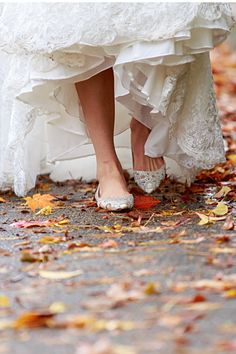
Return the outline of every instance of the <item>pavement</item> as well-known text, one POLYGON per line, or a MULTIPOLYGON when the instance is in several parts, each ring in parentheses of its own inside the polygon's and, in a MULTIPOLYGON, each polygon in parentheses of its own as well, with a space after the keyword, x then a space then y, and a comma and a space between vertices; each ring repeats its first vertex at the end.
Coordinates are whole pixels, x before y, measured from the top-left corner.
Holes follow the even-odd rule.
POLYGON ((235 352, 236 309, 236 274, 235 269, 236 235, 232 225, 235 215, 233 182, 208 183, 204 181, 197 182, 190 189, 167 180, 151 199, 144 199, 133 185, 137 207, 131 212, 110 213, 97 209, 93 200, 94 183, 89 185, 78 181, 70 181, 64 184, 55 184, 43 176, 36 189, 30 194, 53 195, 56 199, 50 215, 37 215, 26 205, 24 200, 9 193, 1 196, 6 201, 1 204, 0 220, 1 224, 0 243, 0 353, 67 353, 107 354, 118 353, 222 353, 235 352), (229 211, 221 216, 208 212, 216 207, 220 199, 214 196, 224 187, 230 185, 231 191, 223 198, 229 211), (214 219, 199 226, 201 219, 197 213, 214 219), (144 209, 151 203, 157 199, 159 203, 151 208, 144 209), (23 219, 24 228, 18 228, 16 223, 23 219), (34 221, 34 225, 24 225, 27 221, 34 221), (43 228, 42 221, 49 221, 43 228))

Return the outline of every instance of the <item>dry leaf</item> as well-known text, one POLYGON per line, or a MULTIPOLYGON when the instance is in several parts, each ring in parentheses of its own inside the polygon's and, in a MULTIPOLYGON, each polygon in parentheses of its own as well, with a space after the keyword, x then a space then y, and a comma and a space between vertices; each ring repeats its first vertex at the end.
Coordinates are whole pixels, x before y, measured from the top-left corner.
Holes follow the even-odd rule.
POLYGON ((225 203, 221 202, 220 201, 214 209, 212 209, 212 211, 215 215, 222 216, 228 213, 228 207, 225 203))
POLYGON ((149 209, 154 207, 161 202, 159 200, 155 198, 150 196, 140 195, 135 195, 134 200, 134 208, 141 209, 149 209))
POLYGON ((42 220, 32 221, 20 220, 9 225, 16 228, 26 228, 43 227, 48 227, 52 226, 61 227, 64 225, 69 223, 69 221, 68 219, 65 219, 61 220, 42 220))
POLYGON ((224 294, 224 297, 229 298, 236 298, 236 288, 234 289, 227 290, 224 294))
POLYGON ((31 251, 27 250, 23 250, 25 251, 22 251, 20 260, 23 262, 28 262, 32 263, 37 262, 47 262, 49 259, 47 255, 45 254, 35 254, 31 251))
POLYGON ((212 223, 212 222, 207 215, 200 213, 196 212, 196 213, 199 217, 201 219, 198 223, 198 225, 206 225, 210 223, 212 223))
POLYGON ((54 315, 55 314, 49 311, 42 312, 32 311, 33 312, 28 312, 21 315, 14 321, 13 326, 16 329, 29 328, 48 327, 50 321, 54 315))
POLYGON ((118 243, 116 241, 109 239, 111 240, 108 240, 99 245, 99 247, 106 249, 109 248, 116 248, 118 247, 118 243))
POLYGON ((9 225, 16 228, 27 228, 40 227, 44 227, 51 226, 51 222, 49 220, 41 221, 30 221, 20 220, 17 222, 15 222, 9 225))
POLYGON ((54 244, 62 242, 62 237, 49 236, 45 236, 41 238, 38 242, 38 243, 45 244, 54 244))
POLYGON ((227 155, 227 160, 228 158, 231 162, 236 163, 236 154, 229 154, 231 155, 227 155))
POLYGON ((151 282, 149 283, 145 286, 144 293, 147 295, 151 295, 160 294, 160 292, 157 287, 155 283, 151 282))
POLYGON ((51 201, 55 199, 55 197, 49 194, 35 194, 31 197, 27 197, 23 198, 26 202, 25 205, 29 207, 34 213, 36 209, 41 209, 47 207, 53 207, 55 206, 53 202, 51 201))
POLYGON ((47 216, 51 214, 52 214, 52 208, 51 206, 47 206, 39 210, 36 214, 37 215, 43 215, 47 216))
POLYGON ((200 218, 201 219, 199 223, 197 224, 201 225, 205 225, 219 221, 225 220, 226 219, 226 215, 222 216, 210 216, 197 212, 195 212, 200 218))
POLYGON ((214 197, 218 199, 219 198, 221 198, 227 195, 231 190, 231 188, 227 186, 223 186, 220 190, 220 191, 217 192, 214 196, 214 197))
POLYGON ((5 203, 6 201, 4 198, 0 197, 0 203, 5 203))
POLYGON ((62 280, 71 278, 79 276, 82 274, 83 274, 83 272, 82 270, 68 271, 69 272, 63 271, 52 271, 40 270, 38 274, 43 278, 45 278, 51 280, 62 280))
POLYGON ((10 301, 8 297, 4 295, 0 295, 0 308, 6 308, 10 307, 10 301))
POLYGON ((228 254, 236 254, 236 248, 232 248, 226 247, 222 248, 216 247, 215 248, 211 248, 210 251, 214 253, 221 254, 219 253, 228 254))
POLYGON ((224 224, 222 228, 225 230, 233 230, 234 228, 234 221, 232 216, 230 215, 228 215, 224 224))
POLYGON ((55 302, 51 304, 49 308, 49 309, 52 313, 57 314, 62 313, 66 311, 66 307, 64 303, 60 302, 55 302))

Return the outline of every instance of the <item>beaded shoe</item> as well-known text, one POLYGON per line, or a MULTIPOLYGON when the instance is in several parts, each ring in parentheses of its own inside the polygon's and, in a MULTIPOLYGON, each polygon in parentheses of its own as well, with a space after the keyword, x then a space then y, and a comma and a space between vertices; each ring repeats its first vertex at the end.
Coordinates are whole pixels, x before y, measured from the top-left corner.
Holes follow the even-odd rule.
POLYGON ((134 180, 139 187, 145 192, 149 194, 155 191, 160 185, 163 179, 165 178, 166 172, 165 163, 162 167, 155 171, 143 171, 135 170, 133 171, 134 175, 134 180))
POLYGON ((98 207, 108 210, 113 211, 118 211, 126 209, 132 209, 134 204, 134 198, 132 194, 125 195, 121 197, 102 198, 100 195, 100 188, 98 185, 98 187, 95 194, 95 199, 97 203, 98 207))

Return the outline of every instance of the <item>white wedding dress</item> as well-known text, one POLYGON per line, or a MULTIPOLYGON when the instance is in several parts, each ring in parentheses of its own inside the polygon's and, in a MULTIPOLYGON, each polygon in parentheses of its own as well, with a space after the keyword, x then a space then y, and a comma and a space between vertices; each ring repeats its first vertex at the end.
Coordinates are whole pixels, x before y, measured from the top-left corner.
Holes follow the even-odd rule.
POLYGON ((88 180, 95 177, 95 160, 93 148, 86 130, 81 107, 77 95, 74 83, 88 78, 109 67, 113 67, 115 76, 116 115, 115 140, 118 155, 124 168, 131 169, 131 159, 129 129, 129 123, 132 115, 152 130, 145 146, 145 152, 149 157, 165 156, 168 174, 183 180, 192 181, 199 169, 211 168, 217 163, 224 161, 224 149, 214 96, 209 55, 209 51, 225 39, 234 22, 231 13, 230 5, 209 3, 144 3, 0 3, 0 190, 13 189, 17 195, 24 196, 35 184, 37 175, 48 171, 54 180, 64 180, 70 178, 82 178, 88 180))

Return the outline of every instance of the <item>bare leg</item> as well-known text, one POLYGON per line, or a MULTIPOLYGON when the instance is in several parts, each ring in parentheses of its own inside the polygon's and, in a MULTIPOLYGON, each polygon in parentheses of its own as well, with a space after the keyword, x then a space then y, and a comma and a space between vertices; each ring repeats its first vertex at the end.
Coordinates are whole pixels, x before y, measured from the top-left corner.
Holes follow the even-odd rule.
POLYGON ((144 154, 144 146, 150 132, 150 130, 137 120, 133 117, 130 125, 131 129, 131 140, 132 148, 133 152, 134 166, 133 165, 134 170, 149 171, 155 171, 159 169, 164 163, 164 161, 162 157, 155 158, 151 158, 145 155, 144 154))
POLYGON ((113 135, 114 135, 114 77, 112 67, 86 80, 76 83, 76 87, 83 111, 88 131, 94 146, 97 162, 97 178, 99 182, 101 194, 102 198, 111 197, 119 197, 128 194, 126 183, 123 174, 121 166, 115 151, 113 135))

